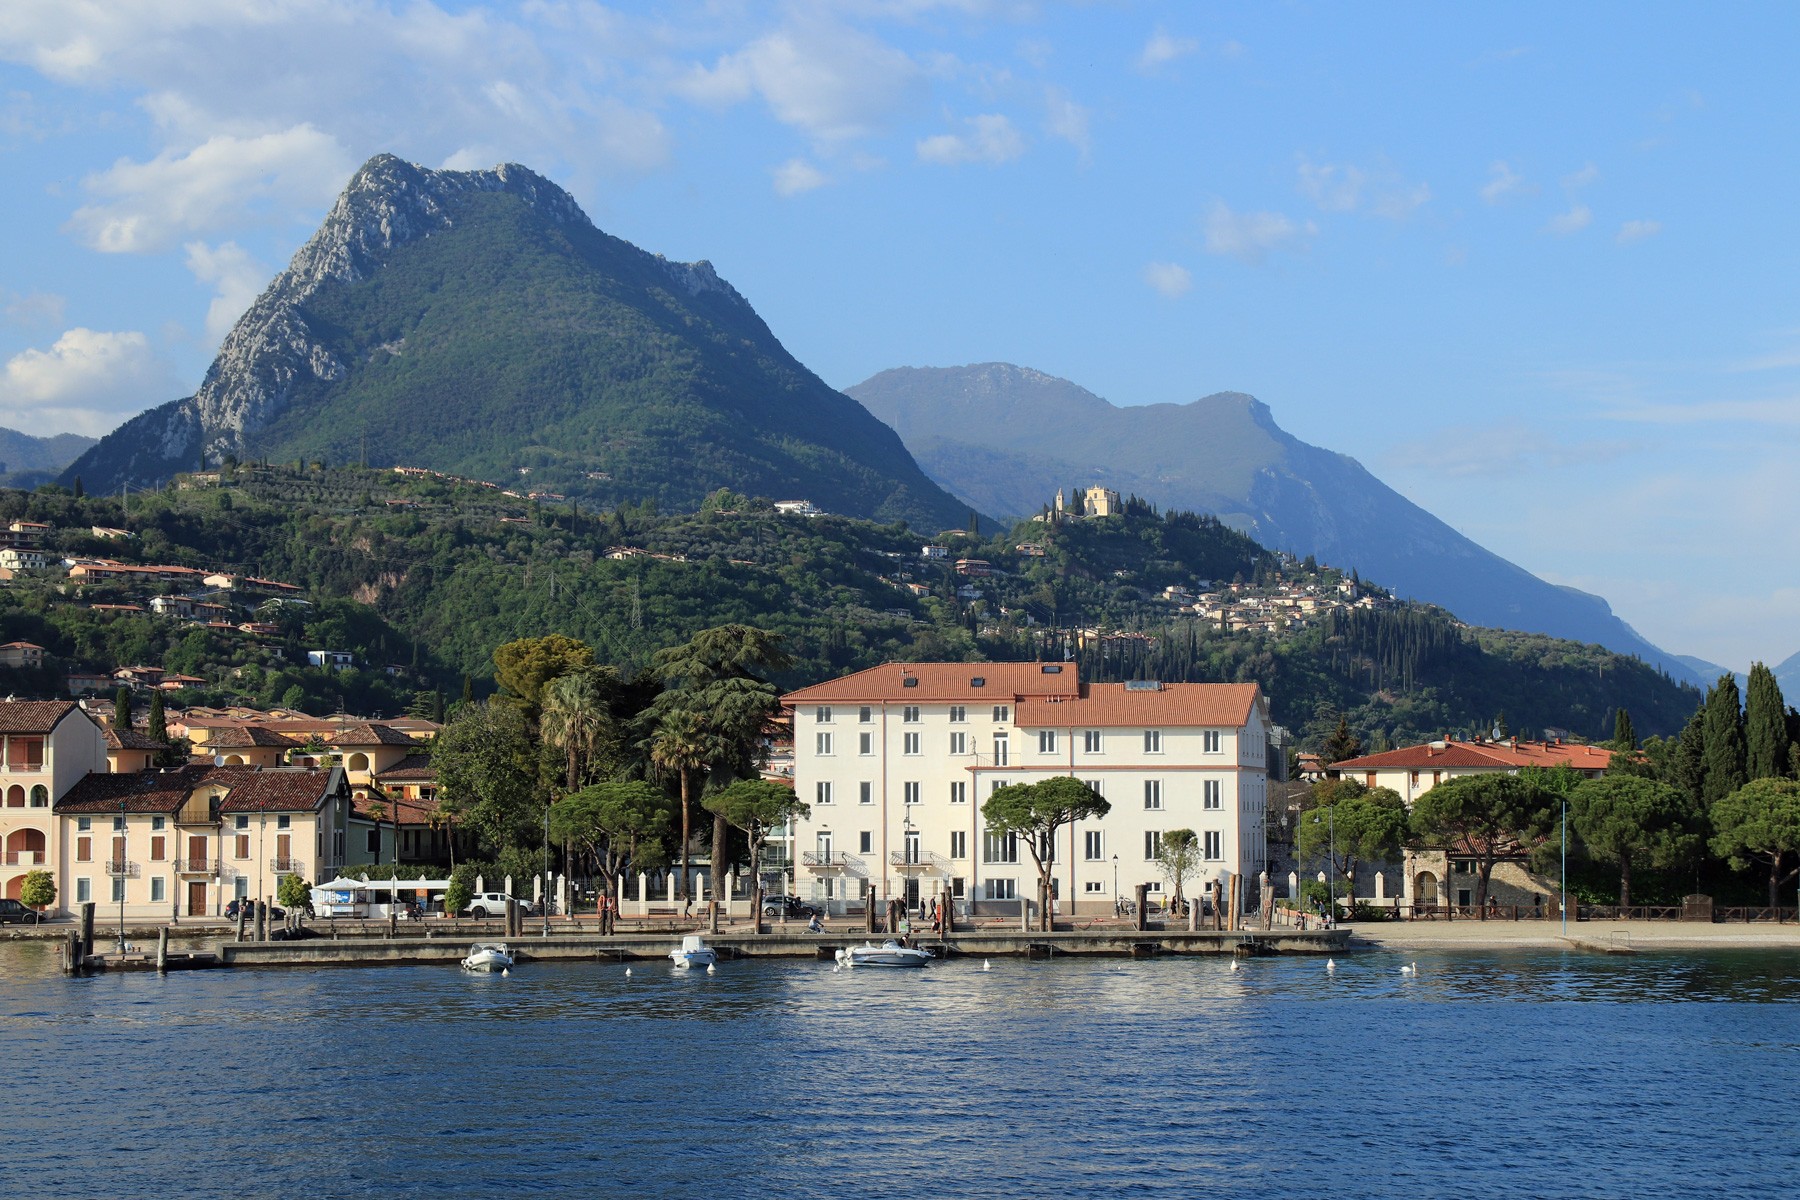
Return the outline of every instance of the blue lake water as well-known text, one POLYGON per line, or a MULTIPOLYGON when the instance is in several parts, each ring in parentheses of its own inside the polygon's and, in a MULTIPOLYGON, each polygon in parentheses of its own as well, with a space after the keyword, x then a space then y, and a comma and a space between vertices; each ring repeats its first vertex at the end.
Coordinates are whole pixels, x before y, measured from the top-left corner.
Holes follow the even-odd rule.
POLYGON ((811 962, 725 963, 713 977, 650 964, 525 965, 508 977, 469 977, 445 967, 136 974, 65 981, 48 946, 0 945, 0 1053, 8 1099, 0 1192, 9 1196, 478 1196, 540 1194, 683 1196, 1549 1196, 1794 1195, 1800 1159, 1800 955, 1772 952, 1606 957, 1577 953, 1354 954, 1329 975, 1318 959, 1257 959, 1234 974, 1223 960, 944 963, 921 972, 842 972, 811 962))

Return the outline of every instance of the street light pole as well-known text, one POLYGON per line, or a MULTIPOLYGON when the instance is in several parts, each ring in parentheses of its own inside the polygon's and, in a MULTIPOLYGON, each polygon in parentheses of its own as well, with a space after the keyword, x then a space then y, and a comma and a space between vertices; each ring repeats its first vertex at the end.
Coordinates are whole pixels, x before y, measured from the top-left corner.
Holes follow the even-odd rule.
POLYGON ((119 823, 119 851, 118 860, 114 865, 117 872, 116 878, 119 895, 119 953, 122 957, 126 952, 125 911, 125 892, 127 885, 127 875, 125 865, 128 850, 126 804, 125 798, 121 796, 119 823))
POLYGON ((1566 877, 1567 855, 1567 799, 1566 795, 1561 798, 1561 873, 1559 905, 1561 912, 1562 937, 1567 938, 1567 886, 1566 877))
POLYGON ((1114 877, 1115 916, 1119 915, 1121 911, 1122 898, 1119 893, 1119 857, 1116 852, 1112 857, 1114 877))
POLYGON ((1328 820, 1328 866, 1329 878, 1328 889, 1329 909, 1333 925, 1336 925, 1335 874, 1335 802, 1327 808, 1328 820))
POLYGON ((550 894, 548 861, 548 823, 549 809, 547 805, 543 815, 543 844, 542 851, 543 873, 542 898, 542 936, 548 938, 550 931, 549 910, 550 894))

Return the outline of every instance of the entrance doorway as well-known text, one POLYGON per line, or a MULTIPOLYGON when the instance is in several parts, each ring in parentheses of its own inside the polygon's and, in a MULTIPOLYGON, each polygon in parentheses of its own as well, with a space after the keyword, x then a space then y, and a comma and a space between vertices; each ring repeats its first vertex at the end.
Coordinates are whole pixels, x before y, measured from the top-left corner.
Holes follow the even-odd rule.
POLYGON ((206 916, 207 884, 202 881, 190 881, 188 886, 187 916, 206 916))
POLYGON ((1417 874, 1414 881, 1413 900, 1415 905, 1424 906, 1436 906, 1439 901, 1438 884, 1434 874, 1428 870, 1417 874))

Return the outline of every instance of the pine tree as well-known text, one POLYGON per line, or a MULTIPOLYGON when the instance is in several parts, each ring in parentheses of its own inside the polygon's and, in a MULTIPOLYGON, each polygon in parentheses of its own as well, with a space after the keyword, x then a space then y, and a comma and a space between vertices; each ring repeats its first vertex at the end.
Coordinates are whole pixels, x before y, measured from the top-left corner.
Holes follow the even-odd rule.
POLYGON ((1701 797, 1708 806, 1737 790, 1746 783, 1745 748, 1740 696, 1734 675, 1727 673, 1718 680, 1708 694, 1704 715, 1705 775, 1701 797))
POLYGON ((81 477, 77 474, 72 481, 72 486, 73 498, 77 500, 83 499, 85 495, 83 482, 81 477))
POLYGON ((116 690, 114 700, 114 727, 120 729, 130 729, 132 725, 131 713, 132 707, 131 688, 122 685, 116 690))
POLYGON ((1639 744, 1629 711, 1622 707, 1616 711, 1615 726, 1612 749, 1624 753, 1629 753, 1638 749, 1639 744))
POLYGON ((1773 674, 1763 663, 1752 664, 1748 679, 1745 722, 1746 772, 1750 780, 1783 776, 1787 771, 1789 744, 1782 695, 1773 674))
POLYGON ((146 731, 151 739, 165 743, 169 741, 166 727, 162 691, 158 689, 152 693, 146 731))
POLYGON ((474 690, 471 674, 465 673, 463 677, 461 698, 461 702, 466 705, 474 702, 474 690))
POLYGON ((1673 783, 1687 793, 1693 802, 1702 805, 1705 779, 1705 735, 1704 722, 1706 709, 1704 702, 1695 712, 1681 733, 1673 757, 1673 783))

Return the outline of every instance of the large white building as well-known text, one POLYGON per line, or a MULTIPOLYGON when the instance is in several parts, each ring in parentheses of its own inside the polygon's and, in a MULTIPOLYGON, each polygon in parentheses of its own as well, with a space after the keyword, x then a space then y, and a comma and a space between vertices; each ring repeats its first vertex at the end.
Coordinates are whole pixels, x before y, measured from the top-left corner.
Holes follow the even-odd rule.
POLYGON ((791 693, 783 699, 793 713, 795 786, 812 811, 791 830, 798 893, 837 910, 902 898, 914 905, 947 894, 967 902, 964 912, 1017 913, 1019 897, 1036 897, 1036 874, 1028 849, 985 831, 980 805, 997 787, 1073 774, 1110 801, 1109 815, 1059 830, 1053 875, 1058 911, 1065 915, 1109 913, 1142 882, 1163 890, 1155 859, 1162 834, 1182 827, 1198 833, 1204 862, 1186 884, 1190 895, 1209 882, 1264 871, 1269 720, 1265 698, 1254 684, 1081 684, 1073 663, 891 663, 791 693))

